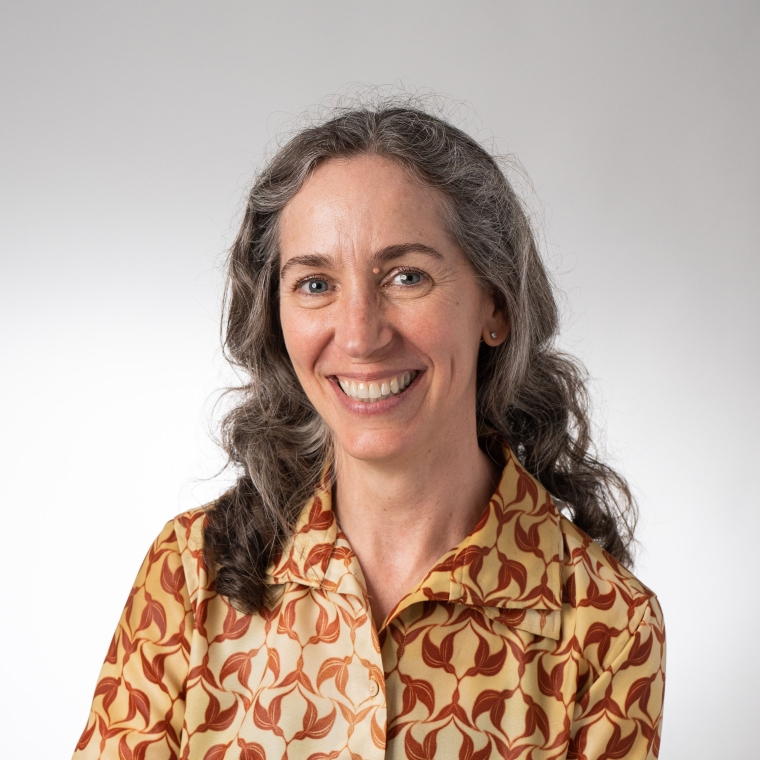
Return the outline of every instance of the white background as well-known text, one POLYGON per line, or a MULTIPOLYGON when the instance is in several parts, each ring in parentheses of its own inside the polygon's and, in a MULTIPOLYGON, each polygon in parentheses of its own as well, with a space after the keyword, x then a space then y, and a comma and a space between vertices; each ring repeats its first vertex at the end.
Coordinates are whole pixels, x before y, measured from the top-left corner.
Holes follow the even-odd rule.
POLYGON ((0 444, 3 567, 0 678, 2 756, 25 759, 68 757, 84 725, 98 671, 136 570, 164 521, 219 494, 225 479, 210 480, 223 461, 209 437, 215 391, 230 380, 219 349, 221 263, 237 222, 244 189, 279 124, 350 83, 403 83, 465 101, 465 125, 520 158, 536 186, 535 210, 544 216, 547 260, 566 295, 564 344, 587 363, 608 453, 634 485, 642 510, 638 574, 662 599, 668 632, 668 683, 661 758, 755 757, 760 697, 757 572, 759 413, 760 6, 755 2, 182 2, 5 2, 0 13, 0 309, 2 313, 0 444))

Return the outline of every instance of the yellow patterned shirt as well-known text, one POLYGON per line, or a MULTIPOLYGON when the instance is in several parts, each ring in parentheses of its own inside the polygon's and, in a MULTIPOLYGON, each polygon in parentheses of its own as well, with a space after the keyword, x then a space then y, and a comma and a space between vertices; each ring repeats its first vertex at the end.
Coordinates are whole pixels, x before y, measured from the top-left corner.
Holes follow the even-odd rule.
POLYGON ((130 594, 102 670, 88 722, 74 755, 75 760, 98 758, 118 760, 271 760, 496 759, 530 760, 652 758, 658 755, 664 682, 664 627, 656 596, 559 513, 551 497, 506 450, 507 460, 498 488, 470 536, 443 557, 377 628, 373 623, 361 569, 331 510, 330 491, 323 482, 303 511, 294 537, 269 572, 270 594, 265 608, 253 617, 238 612, 218 593, 202 555, 203 508, 182 514, 167 525, 152 546, 130 594))

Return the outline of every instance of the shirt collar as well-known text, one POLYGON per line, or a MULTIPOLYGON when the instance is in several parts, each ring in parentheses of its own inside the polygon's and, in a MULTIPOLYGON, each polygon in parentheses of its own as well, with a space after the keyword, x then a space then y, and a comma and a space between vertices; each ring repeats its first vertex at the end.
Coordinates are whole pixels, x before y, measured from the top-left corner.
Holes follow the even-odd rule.
MULTIPOLYGON (((385 621, 384 626, 411 604, 428 601, 447 602, 482 608, 486 614, 507 624, 556 638, 559 632, 559 611, 561 607, 561 577, 562 543, 559 513, 550 495, 522 466, 509 448, 504 446, 505 464, 499 484, 473 531, 456 547, 444 555, 421 582, 400 601, 385 621)), ((268 569, 268 582, 272 584, 293 583, 366 597, 366 588, 361 570, 343 534, 339 531, 332 507, 330 467, 326 466, 314 495, 303 509, 292 537, 277 560, 268 569)))

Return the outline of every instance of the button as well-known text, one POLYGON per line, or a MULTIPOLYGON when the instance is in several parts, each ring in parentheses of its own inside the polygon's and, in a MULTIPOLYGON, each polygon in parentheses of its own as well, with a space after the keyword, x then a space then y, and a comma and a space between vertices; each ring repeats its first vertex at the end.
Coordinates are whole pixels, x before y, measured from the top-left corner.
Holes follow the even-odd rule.
POLYGON ((370 697, 373 697, 377 695, 379 691, 379 684, 373 679, 371 677, 367 683, 367 691, 370 697))

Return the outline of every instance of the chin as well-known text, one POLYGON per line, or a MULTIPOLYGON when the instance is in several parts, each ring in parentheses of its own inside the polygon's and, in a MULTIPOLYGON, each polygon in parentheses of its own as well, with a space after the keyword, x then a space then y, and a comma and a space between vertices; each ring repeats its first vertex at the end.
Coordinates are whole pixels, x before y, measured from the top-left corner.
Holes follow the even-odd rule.
POLYGON ((378 461, 389 460, 411 454, 415 441, 407 434, 383 431, 364 431, 345 436, 335 436, 336 450, 342 452, 355 459, 366 461, 378 461))

